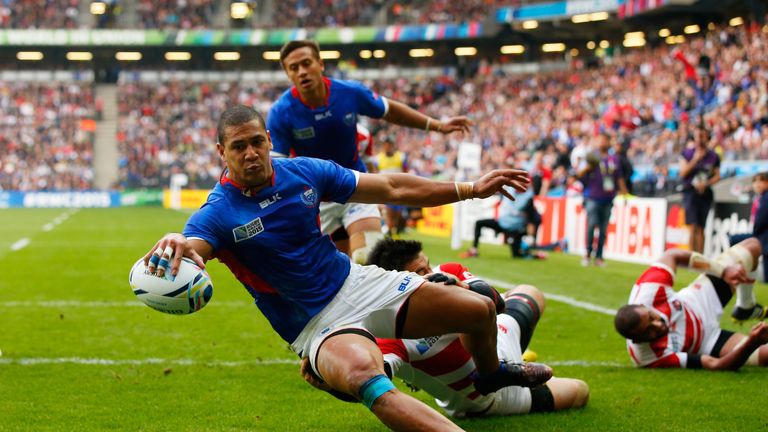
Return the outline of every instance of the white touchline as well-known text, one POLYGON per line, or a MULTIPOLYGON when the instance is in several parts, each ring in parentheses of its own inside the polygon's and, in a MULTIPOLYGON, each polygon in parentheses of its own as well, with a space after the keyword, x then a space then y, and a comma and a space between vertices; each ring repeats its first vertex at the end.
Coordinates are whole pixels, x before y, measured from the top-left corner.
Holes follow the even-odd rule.
MULTIPOLYGON (((299 359, 282 358, 228 361, 204 361, 192 359, 170 359, 156 358, 134 359, 118 359, 71 357, 45 358, 38 357, 26 358, 14 358, 2 357, 0 361, 0 365, 16 365, 27 366, 61 364, 91 365, 102 366, 137 365, 166 365, 189 366, 200 365, 218 367, 263 366, 276 365, 299 365, 299 359)), ((631 365, 617 362, 575 360, 547 361, 549 366, 597 367, 631 367, 631 365)))
MULTIPOLYGON (((58 225, 68 218, 68 217, 73 214, 78 210, 67 210, 66 212, 61 214, 55 218, 52 222, 46 223, 42 228, 43 231, 46 232, 52 231, 56 225, 58 225)), ((31 242, 30 238, 25 237, 25 238, 20 239, 11 245, 10 248, 13 251, 17 251, 29 245, 31 242)))
MULTIPOLYGON (((550 299, 573 306, 574 307, 592 311, 612 316, 616 315, 616 310, 578 300, 570 297, 556 294, 545 293, 545 298, 550 299)), ((508 283, 503 281, 481 277, 486 281, 492 285, 508 290, 513 288, 517 285, 508 283)))
POLYGON ((13 251, 17 251, 22 249, 31 243, 29 238, 22 238, 11 245, 10 248, 13 251))
MULTIPOLYGON (((89 301, 67 300, 42 300, 38 301, 12 301, 0 302, 0 308, 22 307, 44 307, 48 308, 71 307, 100 308, 121 307, 146 307, 146 305, 137 300, 133 301, 89 301)), ((252 302, 244 301, 214 301, 210 304, 215 304, 220 307, 251 307, 255 305, 252 302)))

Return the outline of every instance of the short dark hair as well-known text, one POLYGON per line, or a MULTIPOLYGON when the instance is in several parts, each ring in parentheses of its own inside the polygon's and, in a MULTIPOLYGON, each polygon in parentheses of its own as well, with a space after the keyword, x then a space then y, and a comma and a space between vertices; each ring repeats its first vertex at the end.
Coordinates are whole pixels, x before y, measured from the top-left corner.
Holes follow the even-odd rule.
POLYGON ((254 120, 254 119, 258 119, 262 127, 266 130, 266 125, 263 116, 257 111, 251 107, 243 105, 236 105, 226 109, 221 115, 217 127, 217 137, 219 144, 224 145, 224 141, 225 129, 229 126, 236 126, 244 124, 254 120))
POLYGON ((641 321, 641 316, 638 310, 644 306, 634 304, 629 304, 621 307, 616 313, 614 321, 614 325, 617 332, 627 339, 633 339, 638 336, 637 328, 641 321))
POLYGON ((368 258, 367 265, 375 265, 387 270, 393 270, 402 271, 408 263, 417 258, 422 249, 422 245, 419 241, 413 240, 404 240, 382 239, 375 246, 369 254, 368 258))
POLYGON ((292 52, 296 50, 301 48, 308 47, 312 50, 316 58, 320 60, 320 49, 319 45, 316 41, 312 40, 295 40, 287 43, 282 46, 280 50, 280 62, 284 68, 283 62, 286 57, 292 52))
POLYGON ((756 180, 763 181, 768 181, 768 171, 764 171, 756 174, 753 176, 753 181, 758 181, 756 180))

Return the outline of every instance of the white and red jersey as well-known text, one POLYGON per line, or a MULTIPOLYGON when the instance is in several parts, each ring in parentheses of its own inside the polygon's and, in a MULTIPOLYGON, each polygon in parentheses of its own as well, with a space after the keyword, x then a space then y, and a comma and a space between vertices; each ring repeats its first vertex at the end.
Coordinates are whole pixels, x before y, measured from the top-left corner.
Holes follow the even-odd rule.
POLYGON ((356 139, 358 151, 359 156, 363 163, 367 164, 372 161, 374 155, 373 152, 373 136, 371 132, 365 127, 358 123, 357 126, 357 137, 356 139))
POLYGON ((662 316, 669 328, 668 334, 652 342, 638 343, 627 339, 627 348, 630 356, 635 364, 642 367, 673 367, 683 368, 687 367, 689 355, 709 354, 719 334, 719 318, 723 311, 710 280, 704 275, 699 276, 693 283, 679 292, 675 292, 672 287, 674 283, 674 271, 662 263, 655 263, 638 278, 630 294, 629 304, 639 304, 650 308, 662 316))
POLYGON ((470 281, 478 279, 473 274, 469 272, 468 268, 459 263, 444 263, 436 266, 431 270, 435 273, 443 273, 449 275, 455 276, 459 281, 470 281))
MULTIPOLYGON (((384 360, 390 364, 396 376, 425 391, 437 399, 439 404, 452 416, 461 416, 467 412, 479 412, 489 408, 494 398, 490 395, 484 396, 475 390, 471 376, 475 369, 475 364, 469 352, 465 350, 457 334, 444 335, 414 340, 406 339, 376 339, 384 356, 384 360)), ((432 271, 453 275, 461 281, 476 279, 465 266, 457 263, 448 263, 436 266, 432 271)))

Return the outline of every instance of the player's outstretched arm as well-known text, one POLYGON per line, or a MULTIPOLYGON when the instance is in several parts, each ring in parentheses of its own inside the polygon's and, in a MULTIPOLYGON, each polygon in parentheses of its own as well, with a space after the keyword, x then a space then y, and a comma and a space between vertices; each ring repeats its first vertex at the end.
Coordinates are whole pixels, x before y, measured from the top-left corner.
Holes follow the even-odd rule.
POLYGON ((458 116, 452 117, 443 122, 432 118, 413 109, 407 105, 400 102, 388 99, 389 107, 388 111, 384 118, 388 122, 399 125, 427 131, 436 131, 445 134, 449 134, 454 132, 469 133, 469 129, 473 122, 465 116, 458 116))
POLYGON ((671 249, 666 251, 658 261, 667 266, 674 271, 680 266, 686 266, 692 270, 707 274, 722 279, 731 286, 734 287, 741 283, 750 283, 754 281, 749 278, 744 268, 739 264, 725 266, 709 259, 699 253, 678 249, 671 249))
POLYGON ((349 202, 370 203, 383 203, 427 207, 432 207, 473 198, 486 198, 500 192, 514 201, 514 197, 503 187, 510 187, 519 192, 525 192, 529 183, 527 171, 512 169, 501 169, 489 172, 475 182, 458 183, 450 182, 439 182, 416 176, 398 173, 376 174, 360 174, 357 188, 350 198, 349 202))
POLYGON ((169 233, 159 240, 155 245, 144 257, 144 262, 150 269, 155 268, 158 276, 164 276, 168 263, 172 275, 176 276, 183 256, 192 259, 200 268, 205 268, 205 263, 211 256, 213 249, 209 243, 200 239, 188 239, 183 235, 179 233, 169 233))
POLYGON ((768 325, 764 322, 760 322, 753 327, 745 340, 728 353, 719 358, 706 355, 701 357, 702 367, 709 370, 726 370, 735 371, 745 364, 751 354, 762 345, 768 342, 768 325))

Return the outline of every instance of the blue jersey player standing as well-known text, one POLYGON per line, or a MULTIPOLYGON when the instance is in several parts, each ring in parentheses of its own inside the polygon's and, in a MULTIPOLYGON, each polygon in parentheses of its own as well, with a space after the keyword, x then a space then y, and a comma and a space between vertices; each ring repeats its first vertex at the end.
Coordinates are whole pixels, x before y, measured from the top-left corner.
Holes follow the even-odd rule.
MULTIPOLYGON (((391 123, 440 133, 468 132, 471 122, 464 116, 453 117, 444 121, 433 119, 401 103, 379 95, 358 82, 330 79, 324 76, 324 64, 320 56, 319 44, 310 40, 300 40, 287 43, 281 48, 280 57, 282 66, 293 86, 284 93, 272 107, 267 118, 267 128, 275 145, 272 155, 277 157, 302 156, 331 160, 346 168, 367 172, 359 156, 356 129, 358 116, 381 118, 391 123)), ((349 204, 323 203, 320 208, 322 231, 334 237, 340 250, 347 251, 354 261, 361 264, 366 262, 368 253, 377 241, 383 237, 381 230, 381 217, 376 204, 349 204)))
POLYGON ((217 149, 227 169, 201 209, 189 218, 183 234, 166 234, 144 258, 151 271, 162 277, 170 264, 171 274, 177 273, 183 255, 203 266, 205 261, 215 257, 224 263, 244 286, 274 328, 300 357, 308 358, 314 372, 333 389, 360 400, 391 429, 454 430, 458 428, 428 406, 397 390, 384 373, 383 358, 374 338, 418 338, 449 333, 461 333, 462 342, 476 362, 475 387, 484 395, 510 385, 537 386, 551 377, 551 369, 543 365, 500 363, 496 353, 495 304, 488 298, 466 290, 457 290, 438 283, 427 282, 416 273, 386 271, 378 267, 353 264, 318 228, 319 204, 322 200, 390 203, 419 206, 436 206, 464 199, 489 197, 509 186, 521 191, 526 189, 527 172, 509 169, 492 171, 473 183, 436 182, 407 174, 366 174, 341 167, 334 162, 310 158, 270 159, 272 144, 261 116, 251 108, 239 105, 226 110, 219 119, 217 149))

